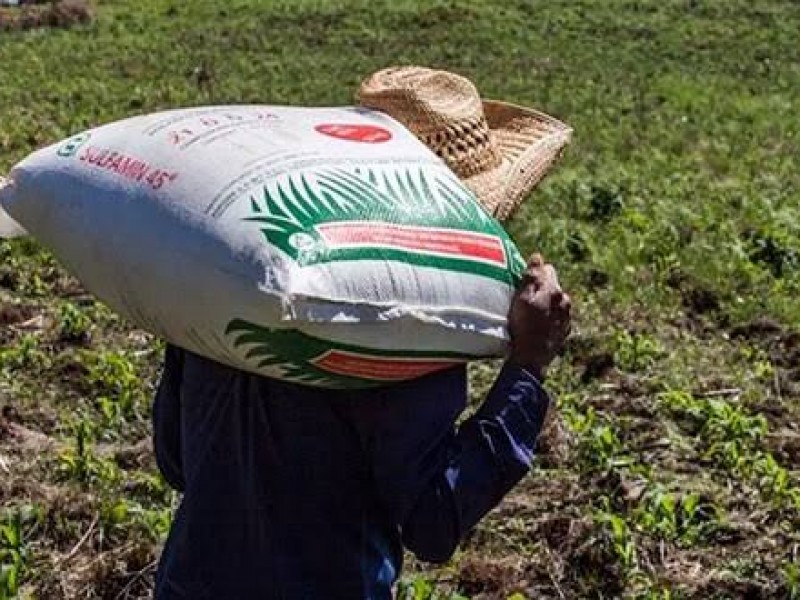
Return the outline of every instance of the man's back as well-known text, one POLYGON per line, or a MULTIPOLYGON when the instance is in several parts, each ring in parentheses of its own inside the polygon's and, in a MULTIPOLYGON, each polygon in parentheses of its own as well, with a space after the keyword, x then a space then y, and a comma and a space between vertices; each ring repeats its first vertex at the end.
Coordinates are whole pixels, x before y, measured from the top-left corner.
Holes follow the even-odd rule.
POLYGON ((184 496, 162 557, 157 580, 156 598, 388 598, 401 566, 404 545, 426 560, 447 560, 463 534, 527 471, 534 443, 547 407, 547 398, 532 377, 520 369, 507 367, 479 413, 455 433, 454 422, 465 406, 467 394, 465 368, 451 369, 409 382, 363 391, 332 391, 299 386, 241 372, 176 348, 168 348, 163 376, 154 409, 156 454, 164 475, 184 496))

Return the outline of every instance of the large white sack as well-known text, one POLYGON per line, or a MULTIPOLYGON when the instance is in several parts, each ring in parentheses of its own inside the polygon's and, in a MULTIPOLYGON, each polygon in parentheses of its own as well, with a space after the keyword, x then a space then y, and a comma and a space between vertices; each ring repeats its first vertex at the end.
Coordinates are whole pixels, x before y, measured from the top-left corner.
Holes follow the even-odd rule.
POLYGON ((0 193, 0 234, 17 235, 26 230, 54 253, 93 293, 141 327, 173 343, 229 365, 270 376, 326 387, 358 387, 411 378, 471 358, 503 355, 507 344, 506 314, 524 262, 500 224, 484 212, 472 194, 434 154, 401 125, 382 113, 356 108, 315 109, 265 106, 223 106, 171 111, 128 119, 91 130, 34 153, 14 167, 0 193))
MULTIPOLYGON (((24 236, 26 233, 23 228, 6 213, 0 203, 0 238, 10 238, 24 236)), ((0 192, 8 182, 2 177, 0 177, 0 192)))

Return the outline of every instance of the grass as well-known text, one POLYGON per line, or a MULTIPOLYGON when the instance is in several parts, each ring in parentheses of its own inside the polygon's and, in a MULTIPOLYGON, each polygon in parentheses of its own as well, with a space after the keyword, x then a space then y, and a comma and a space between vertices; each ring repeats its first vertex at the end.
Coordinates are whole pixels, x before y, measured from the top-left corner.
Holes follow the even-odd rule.
MULTIPOLYGON (((416 63, 452 69, 472 78, 486 96, 536 106, 572 124, 576 136, 564 159, 509 227, 524 253, 541 250, 557 267, 576 304, 575 334, 549 381, 561 409, 542 441, 541 459, 535 471, 474 531, 451 563, 439 569, 409 561, 402 587, 403 598, 800 598, 800 439, 796 424, 800 415, 800 45, 800 5, 790 1, 610 0, 494 3, 487 0, 310 2, 110 0, 97 3, 95 22, 67 29, 50 28, 0 33, 0 174, 37 147, 102 122, 165 108, 216 103, 348 105, 362 76, 389 64, 416 63)), ((148 405, 159 366, 161 344, 122 321, 88 294, 34 241, 0 242, 0 501, 0 597, 146 597, 175 497, 158 478, 148 440, 148 405)), ((475 402, 491 381, 496 364, 480 364, 471 369, 475 402)))

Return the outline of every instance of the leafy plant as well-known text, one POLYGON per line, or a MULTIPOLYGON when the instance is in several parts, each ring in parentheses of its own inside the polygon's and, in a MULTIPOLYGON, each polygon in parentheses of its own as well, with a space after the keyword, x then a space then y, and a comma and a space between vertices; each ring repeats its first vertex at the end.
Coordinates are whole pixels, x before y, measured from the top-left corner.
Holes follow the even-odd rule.
POLYGON ((634 596, 635 600, 676 600, 682 597, 680 594, 674 592, 669 588, 662 585, 656 585, 634 596))
POLYGON ((40 510, 33 506, 26 506, 7 511, 0 522, 0 600, 16 598, 22 582, 28 571, 31 554, 31 550, 27 542, 28 537, 41 520, 42 516, 40 510))
POLYGON ((60 305, 59 314, 59 330, 61 339, 67 341, 80 343, 87 342, 91 326, 91 321, 87 314, 74 304, 69 302, 66 302, 60 305))
POLYGON ((610 502, 608 498, 603 498, 601 502, 602 507, 593 514, 594 521, 603 527, 606 540, 624 571, 629 571, 636 567, 637 562, 636 545, 625 518, 613 512, 610 508, 610 502))
POLYGON ((792 482, 788 471, 779 465, 772 454, 759 448, 759 444, 767 434, 768 425, 764 415, 751 415, 742 407, 720 399, 699 399, 684 391, 670 390, 659 395, 659 402, 673 412, 689 417, 706 456, 721 466, 748 480, 753 481, 766 496, 783 506, 800 508, 800 488, 792 482))
POLYGON ((119 399, 127 396, 134 397, 141 393, 142 385, 133 363, 125 352, 99 352, 86 354, 87 372, 87 381, 99 391, 119 399))
POLYGON ((637 525, 644 531, 670 541, 676 541, 685 546, 692 546, 705 539, 719 526, 719 508, 707 503, 701 503, 699 495, 692 492, 679 495, 665 490, 660 486, 655 486, 646 493, 642 503, 633 514, 637 525))
POLYGON ((402 581, 398 584, 397 591, 395 598, 398 600, 468 600, 468 598, 456 592, 449 593, 437 591, 435 583, 429 579, 423 576, 419 576, 410 581, 402 581))
POLYGON ((785 586, 790 600, 800 600, 800 565, 795 562, 787 562, 783 568, 783 574, 785 581, 785 586))
POLYGON ((50 362, 47 354, 40 349, 40 340, 36 335, 30 334, 24 334, 14 345, 7 348, 0 349, 0 369, 5 370, 19 370, 23 369, 37 371, 47 368, 50 362))
POLYGON ((767 428, 767 423, 764 415, 748 415, 744 409, 722 400, 711 399, 705 403, 706 409, 706 420, 701 432, 710 441, 707 454, 725 466, 746 472, 751 450, 765 435, 767 428))
POLYGON ((107 498, 101 506, 99 523, 104 536, 113 540, 128 533, 133 529, 140 531, 150 540, 156 543, 162 541, 168 533, 171 524, 172 510, 170 506, 163 507, 147 508, 136 502, 123 497, 107 498))
POLYGON ((83 356, 86 369, 85 379, 97 395, 96 403, 103 420, 102 432, 107 436, 122 428, 130 421, 134 422, 144 420, 146 412, 146 398, 143 384, 132 361, 126 352, 84 352, 83 356))
POLYGON ((155 503, 160 504, 167 505, 171 504, 174 494, 173 490, 169 486, 163 477, 160 472, 135 471, 130 475, 130 480, 126 486, 131 494, 146 503, 151 504, 155 503))
POLYGON ((752 472, 760 489, 779 506, 783 506, 800 511, 800 487, 791 479, 788 471, 778 463, 772 454, 768 452, 757 452, 752 460, 752 465, 748 470, 752 472))
POLYGON ((121 478, 118 467, 110 460, 96 456, 92 448, 92 443, 95 438, 95 429, 86 418, 79 418, 74 427, 74 446, 62 451, 58 457, 58 472, 62 478, 74 480, 87 485, 93 484, 106 485, 113 484, 121 478))
POLYGON ((631 333, 625 330, 621 330, 616 333, 614 341, 614 363, 624 370, 634 372, 646 370, 654 365, 663 353, 663 349, 658 340, 646 334, 640 333, 631 333))
POLYGON ((724 466, 735 469, 747 469, 752 449, 765 436, 767 429, 767 423, 763 415, 751 415, 742 407, 721 399, 711 398, 697 398, 686 392, 678 390, 670 390, 659 395, 659 402, 668 409, 689 418, 695 428, 699 438, 707 448, 706 454, 724 466))
POLYGON ((607 418, 599 416, 592 406, 584 412, 574 409, 565 410, 565 417, 570 428, 579 435, 579 454, 584 464, 590 469, 608 469, 623 463, 628 462, 624 446, 617 433, 616 427, 607 418))

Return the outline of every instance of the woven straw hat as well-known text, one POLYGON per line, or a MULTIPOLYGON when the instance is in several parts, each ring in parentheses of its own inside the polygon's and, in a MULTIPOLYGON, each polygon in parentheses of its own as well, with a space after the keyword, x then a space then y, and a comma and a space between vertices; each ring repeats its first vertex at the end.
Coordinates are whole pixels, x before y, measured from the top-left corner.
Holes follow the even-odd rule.
POLYGON ((548 171, 568 142, 572 131, 568 126, 554 118, 535 110, 497 101, 482 100, 475 86, 465 78, 449 72, 413 66, 387 68, 368 77, 361 85, 356 97, 361 105, 384 112, 399 121, 446 162, 450 168, 476 195, 485 208, 501 221, 509 218, 533 188, 548 171))

